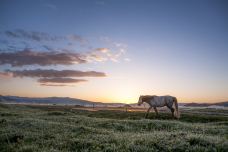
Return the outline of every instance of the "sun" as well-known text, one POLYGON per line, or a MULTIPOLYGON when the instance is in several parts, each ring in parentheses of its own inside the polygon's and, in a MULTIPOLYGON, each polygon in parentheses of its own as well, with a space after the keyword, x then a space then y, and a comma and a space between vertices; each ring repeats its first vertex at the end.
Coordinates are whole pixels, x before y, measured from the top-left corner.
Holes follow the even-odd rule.
POLYGON ((115 102, 119 102, 128 104, 132 103, 136 103, 137 102, 138 94, 137 90, 131 87, 127 86, 124 86, 122 87, 117 90, 116 89, 114 93, 113 91, 112 98, 112 100, 115 102))

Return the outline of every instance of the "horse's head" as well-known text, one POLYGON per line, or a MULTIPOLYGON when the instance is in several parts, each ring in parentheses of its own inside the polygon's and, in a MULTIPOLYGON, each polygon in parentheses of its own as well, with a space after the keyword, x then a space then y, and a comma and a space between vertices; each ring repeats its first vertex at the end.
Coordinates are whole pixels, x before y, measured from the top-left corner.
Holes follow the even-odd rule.
POLYGON ((142 98, 143 98, 142 94, 139 98, 138 102, 138 106, 139 106, 143 103, 142 98))

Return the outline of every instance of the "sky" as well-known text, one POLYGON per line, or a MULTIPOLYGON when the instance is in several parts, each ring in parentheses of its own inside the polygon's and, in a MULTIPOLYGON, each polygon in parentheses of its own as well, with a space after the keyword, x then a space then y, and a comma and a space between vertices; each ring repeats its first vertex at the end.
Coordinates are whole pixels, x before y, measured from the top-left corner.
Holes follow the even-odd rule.
POLYGON ((70 97, 94 101, 132 103, 137 102, 139 95, 171 95, 177 97, 180 102, 215 102, 228 100, 228 4, 226 0, 130 0, 63 0, 0 0, 0 94, 31 97, 70 97))

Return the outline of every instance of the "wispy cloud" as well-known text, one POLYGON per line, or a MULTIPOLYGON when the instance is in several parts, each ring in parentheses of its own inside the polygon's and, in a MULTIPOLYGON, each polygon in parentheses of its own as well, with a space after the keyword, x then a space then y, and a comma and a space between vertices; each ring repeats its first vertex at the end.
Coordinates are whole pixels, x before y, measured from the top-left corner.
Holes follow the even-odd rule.
POLYGON ((49 51, 35 51, 30 49, 26 49, 22 51, 5 52, 1 52, 0 55, 0 65, 8 64, 12 66, 13 67, 21 67, 27 65, 37 65, 41 66, 58 65, 67 65, 80 64, 84 64, 90 62, 103 62, 108 60, 112 61, 117 62, 121 55, 124 54, 124 51, 120 50, 116 53, 112 53, 108 48, 98 48, 88 52, 83 53, 79 53, 71 52, 67 50, 57 51, 51 51, 52 49, 47 47, 48 46, 43 46, 46 47, 49 51))
POLYGON ((40 85, 45 86, 62 86, 70 85, 73 83, 86 82, 89 80, 83 79, 74 78, 77 77, 106 77, 106 74, 102 72, 92 71, 88 71, 70 70, 60 70, 62 71, 57 70, 49 69, 51 70, 36 69, 34 70, 14 70, 16 71, 10 70, 5 70, 5 72, 0 72, 0 77, 7 78, 17 77, 24 78, 22 77, 38 78, 37 81, 40 85))
POLYGON ((46 83, 42 83, 39 85, 43 86, 56 87, 63 87, 65 86, 70 87, 68 86, 72 87, 75 85, 63 84, 58 84, 46 83))
POLYGON ((77 41, 83 44, 88 43, 88 40, 79 35, 75 34, 71 34, 65 37, 67 38, 67 39, 71 41, 77 41))
POLYGON ((27 31, 20 29, 16 29, 18 30, 10 31, 5 31, 5 34, 10 37, 13 38, 27 39, 37 41, 53 41, 62 40, 66 38, 62 36, 54 36, 47 33, 34 31, 27 31))
POLYGON ((110 51, 108 48, 97 48, 94 50, 100 51, 98 52, 106 53, 110 51))
POLYGON ((56 70, 51 69, 49 70, 38 69, 34 70, 21 70, 23 71, 15 70, 17 71, 10 70, 6 70, 5 73, 1 71, 2 75, 7 75, 11 74, 14 77, 45 77, 43 78, 50 77, 106 77, 106 74, 103 72, 92 71, 88 71, 70 70, 60 70, 62 71, 56 70))
POLYGON ((105 53, 107 56, 108 60, 110 60, 114 62, 119 62, 121 57, 125 55, 126 51, 128 46, 126 44, 122 43, 121 43, 114 41, 108 37, 100 37, 100 40, 106 43, 110 46, 109 49, 107 52, 106 50, 105 53), (108 51, 111 50, 113 51, 108 51))
POLYGON ((88 62, 84 59, 83 55, 77 54, 79 53, 65 52, 59 52, 55 51, 49 52, 40 52, 29 50, 22 50, 24 51, 8 52, 1 52, 0 55, 0 65, 7 64, 8 64, 15 67, 17 66, 32 65, 38 65, 42 66, 53 65, 57 65, 59 64, 64 65, 68 65, 85 63, 88 62))
POLYGON ((84 79, 80 79, 66 78, 60 78, 56 77, 58 78, 42 78, 38 79, 38 82, 42 84, 51 83, 74 83, 84 82, 88 81, 84 79))
POLYGON ((4 32, 6 36, 10 37, 11 38, 21 39, 37 41, 37 42, 48 41, 72 41, 76 42, 85 43, 89 41, 87 40, 81 36, 76 34, 62 35, 64 36, 50 34, 48 33, 36 31, 28 31, 21 29, 17 29, 15 30, 8 30, 4 32))

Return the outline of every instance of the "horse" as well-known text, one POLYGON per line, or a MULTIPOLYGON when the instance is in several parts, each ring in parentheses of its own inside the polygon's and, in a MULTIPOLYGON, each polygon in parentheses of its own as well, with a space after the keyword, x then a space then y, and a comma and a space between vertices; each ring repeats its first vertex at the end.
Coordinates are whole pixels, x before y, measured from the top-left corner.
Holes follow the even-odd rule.
POLYGON ((166 95, 168 96, 164 96, 148 95, 141 95, 139 98, 138 102, 138 106, 139 106, 143 103, 145 102, 149 104, 150 107, 149 107, 145 116, 146 119, 151 109, 154 108, 155 113, 156 111, 156 117, 158 114, 157 107, 162 107, 166 106, 170 109, 172 113, 172 117, 175 118, 179 119, 180 118, 180 114, 178 109, 178 105, 177 98, 172 96, 166 95), (173 104, 175 105, 175 109, 173 108, 173 104))

